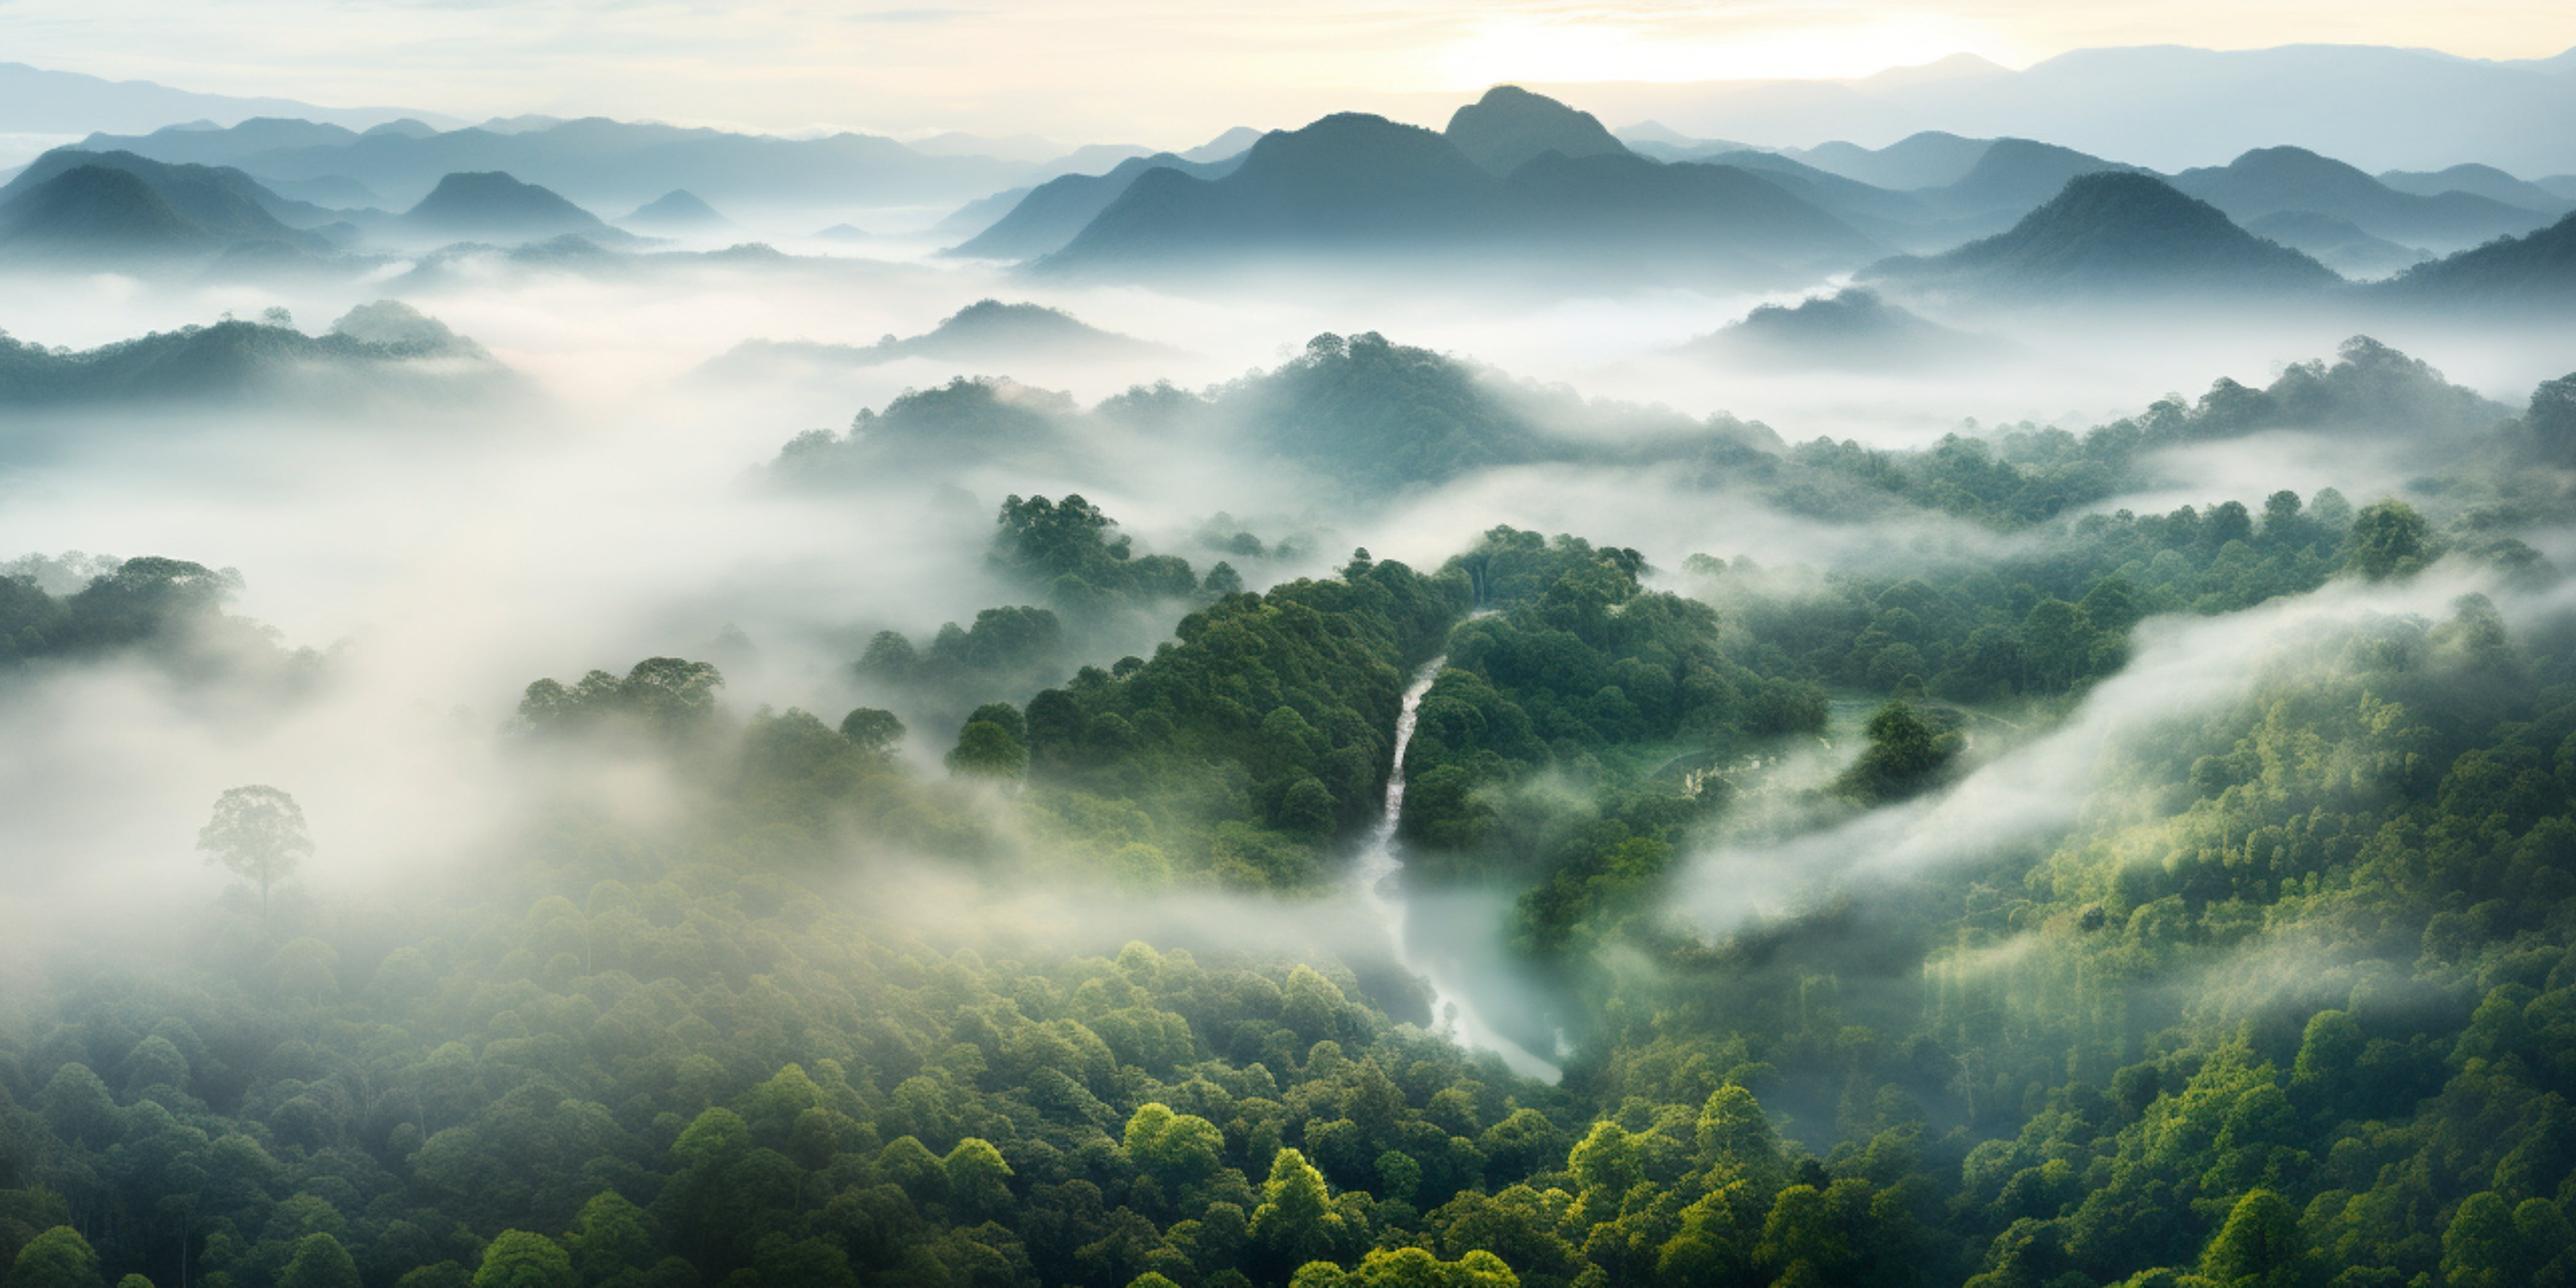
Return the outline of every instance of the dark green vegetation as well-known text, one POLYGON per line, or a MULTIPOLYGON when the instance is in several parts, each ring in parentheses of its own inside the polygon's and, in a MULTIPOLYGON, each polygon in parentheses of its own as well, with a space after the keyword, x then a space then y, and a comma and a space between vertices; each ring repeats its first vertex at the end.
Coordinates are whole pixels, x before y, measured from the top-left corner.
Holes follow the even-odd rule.
POLYGON ((223 604, 241 585, 239 574, 172 558, 96 559, 68 556, 62 560, 31 558, 0 566, 0 669, 12 670, 37 664, 140 657, 187 677, 304 679, 319 663, 311 650, 289 653, 275 645, 274 633, 250 620, 223 612, 223 604))
POLYGON ((2576 295, 2576 214, 2570 214, 2547 227, 2518 238, 2509 237, 2408 270, 2386 287, 2393 294, 2456 305, 2480 302, 2518 306, 2559 304, 2576 295))
MULTIPOLYGON (((1825 514, 1943 520, 1980 540, 1821 571, 1698 554, 1659 570, 1643 552, 1499 527, 1433 571, 1357 553, 1337 572, 1253 590, 1137 548, 1081 497, 1011 499, 988 556, 1027 600, 911 653, 916 667, 1053 631, 1075 672, 1050 688, 960 663, 945 771, 900 756, 900 712, 728 711, 715 668, 676 657, 529 687, 502 752, 528 775, 659 760, 669 787, 643 822, 566 789, 437 895, 341 905, 284 888, 266 913, 245 897, 60 964, 0 1008, 0 1253, 17 1285, 98 1285, 128 1273, 226 1288, 888 1284, 1004 1288, 1909 1286, 2040 1288, 2563 1284, 2576 1268, 2576 1070, 2567 1057, 2576 950, 2576 631, 2519 592, 2556 574, 2513 535, 2565 522, 2576 377, 2501 409, 2378 345, 2075 435, 2029 426, 1896 454, 1828 442, 1701 453, 1710 477, 1825 514), (1299 919, 1378 810, 1406 679, 1441 655, 1408 758, 1408 877, 1415 892, 1469 882, 1518 899, 1512 939, 1572 1048, 1562 1086, 1539 1084, 1398 1022, 1421 998, 1366 962, 1234 951, 1299 919), (1710 876, 1683 856, 1893 834, 2011 744, 2075 728, 2155 631, 2209 631, 2252 678, 2234 695, 2137 717, 2065 821, 1981 836, 1942 818, 1949 863, 1890 869, 1752 921, 1686 922, 1710 876), (2154 450, 2273 428, 2441 434, 2454 450, 2402 500, 2275 491, 2148 515, 2069 511, 2151 485, 2154 450), (1091 657, 1067 636, 1151 604, 1180 616, 1151 656, 1091 657), (2362 601, 2472 573, 2492 587, 2416 614, 2362 601), (2263 635, 2259 610, 2323 589, 2310 626, 2263 635), (1046 902, 1048 935, 1017 929, 1028 901, 1046 902)), ((1364 336, 1247 383, 1320 424, 1439 426, 1377 451, 1431 473, 1454 443, 1564 444, 1453 363, 1364 336)), ((204 570, 137 560, 67 597, 12 578, 10 629, 130 650, 212 607, 204 570)), ((943 390, 961 427, 1009 400, 973 384, 943 390)))
POLYGON ((156 333, 79 352, 55 350, 0 335, 0 404, 26 407, 167 401, 332 402, 419 398, 443 400, 505 397, 518 389, 516 378, 473 341, 397 301, 380 301, 352 309, 321 336, 303 334, 278 310, 259 322, 232 320, 156 333))

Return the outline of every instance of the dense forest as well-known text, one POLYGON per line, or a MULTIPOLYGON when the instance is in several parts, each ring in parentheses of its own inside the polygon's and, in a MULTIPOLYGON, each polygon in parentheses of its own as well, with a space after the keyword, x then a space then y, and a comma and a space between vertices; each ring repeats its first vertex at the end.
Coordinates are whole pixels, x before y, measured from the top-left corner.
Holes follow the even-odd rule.
MULTIPOLYGON (((852 682, 894 699, 839 714, 729 704, 717 665, 669 656, 529 684, 496 741, 526 771, 608 759, 660 766, 673 808, 644 821, 569 789, 435 896, 371 902, 299 888, 293 862, 319 844, 287 801, 257 837, 217 817, 200 843, 245 885, 163 933, 60 963, 0 1003, 0 1261, 7 1288, 743 1288, 872 1283, 937 1288, 1585 1288, 1964 1284, 1981 1288, 2494 1286, 2576 1282, 2576 632, 2539 597, 2557 571, 2516 535, 2564 522, 2576 376, 2502 408, 2377 343, 2077 433, 2019 425, 1895 453, 1822 439, 1794 447, 1738 421, 1683 422, 1650 446, 1586 447, 1567 420, 1655 414, 1516 398, 1448 360, 1369 337, 1323 337, 1278 370, 1203 395, 1142 389, 1089 412, 994 381, 943 385, 787 447, 772 478, 820 487, 927 453, 1057 451, 1081 417, 1224 424, 1348 473, 1355 494, 1439 480, 1469 460, 1653 452, 1812 516, 1936 518, 1980 537, 1822 569, 1497 527, 1433 567, 1370 556, 1271 584, 1146 549, 1081 495, 1009 497, 983 558, 1019 597, 917 642, 888 628, 847 661, 852 682), (1695 859, 1917 817, 2088 714, 2160 639, 2320 605, 2251 648, 2244 690, 2141 723, 2057 824, 1960 844, 1958 857, 1829 882, 1818 897, 1729 922, 1689 915, 1695 859), (1429 1031, 1422 994, 1378 961, 1267 949, 1258 924, 1331 907, 1386 796, 1407 682, 1429 676, 1405 759, 1405 887, 1499 891, 1565 1065, 1550 1083, 1429 1031), (2461 444, 2401 498, 2276 489, 2144 515, 2094 506, 2152 483, 2155 451, 2292 425, 2394 439, 2430 427, 2461 444), (1133 934, 1083 897, 1173 909, 1171 935, 1133 934), (1062 900, 1046 928, 977 910, 1012 897, 1062 900), (1096 653, 1146 620, 1168 625, 1149 655, 1096 653)), ((0 569, 0 679, 106 657, 275 686, 329 670, 224 607, 234 574, 149 558, 0 569)))

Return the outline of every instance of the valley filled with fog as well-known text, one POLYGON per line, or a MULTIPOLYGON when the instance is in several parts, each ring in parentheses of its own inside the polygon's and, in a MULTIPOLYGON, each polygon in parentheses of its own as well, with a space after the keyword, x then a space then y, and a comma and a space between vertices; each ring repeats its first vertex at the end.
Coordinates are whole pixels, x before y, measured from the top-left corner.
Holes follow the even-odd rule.
POLYGON ((2370 172, 2296 145, 2144 164, 2009 135, 1758 146, 1588 115, 1579 87, 1487 92, 1435 130, 1356 112, 1173 152, 1097 146, 1044 156, 589 120, 348 126, 268 117, 92 135, 27 156, 0 198, 0 1282, 33 1285, 914 1285, 1154 1287, 2544 1283, 2576 1278, 2576 1074, 2564 1051, 2576 952, 2576 179, 2454 155, 2370 172))

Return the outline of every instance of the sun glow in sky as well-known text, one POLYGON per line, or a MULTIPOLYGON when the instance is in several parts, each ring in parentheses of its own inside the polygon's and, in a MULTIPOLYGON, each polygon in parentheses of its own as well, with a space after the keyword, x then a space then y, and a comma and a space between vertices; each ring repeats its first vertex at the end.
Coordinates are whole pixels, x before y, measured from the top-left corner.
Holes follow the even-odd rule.
POLYGON ((2556 0, 2126 0, 1629 0, 1613 4, 1554 0, 1312 0, 1294 5, 1243 0, 874 0, 197 0, 0 0, 0 57, 46 67, 236 95, 277 95, 336 105, 398 105, 470 119, 522 113, 598 114, 783 131, 822 126, 915 134, 944 129, 1187 146, 1230 125, 1292 126, 1330 109, 1362 109, 1437 125, 1462 98, 1491 83, 1856 77, 1966 52, 2016 67, 2077 47, 2168 43, 2237 49, 2303 42, 2415 45, 2483 58, 2543 58, 2576 44, 2576 4, 2556 0))

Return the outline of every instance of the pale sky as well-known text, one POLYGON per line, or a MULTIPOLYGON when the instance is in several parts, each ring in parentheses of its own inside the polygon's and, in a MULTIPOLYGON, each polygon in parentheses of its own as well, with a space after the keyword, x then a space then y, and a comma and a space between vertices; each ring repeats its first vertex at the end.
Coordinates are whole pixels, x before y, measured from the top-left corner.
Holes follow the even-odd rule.
POLYGON ((1167 0, 883 0, 879 3, 691 0, 0 0, 0 59, 210 92, 286 96, 337 106, 399 104, 471 119, 525 112, 608 115, 782 131, 829 126, 913 133, 942 128, 1183 146, 1230 124, 1293 125, 1333 108, 1365 107, 1423 120, 1491 82, 1851 77, 1967 51, 2016 68, 2074 47, 2163 43, 2232 49, 2305 42, 2423 46, 2477 58, 2544 58, 2576 45, 2576 3, 2562 0, 2126 0, 1899 0, 1893 3, 1769 0, 1716 3, 1442 3, 1437 0, 1313 0, 1298 4, 1172 3, 1167 0))

